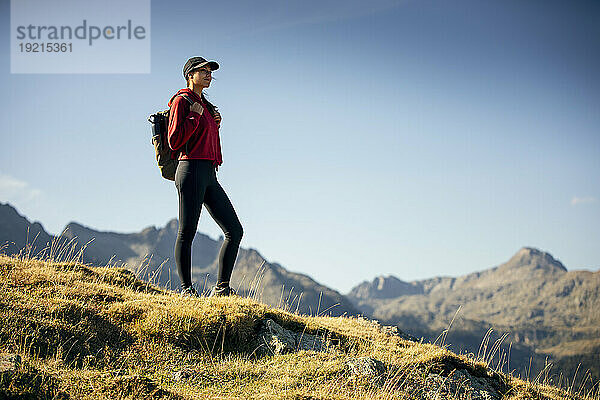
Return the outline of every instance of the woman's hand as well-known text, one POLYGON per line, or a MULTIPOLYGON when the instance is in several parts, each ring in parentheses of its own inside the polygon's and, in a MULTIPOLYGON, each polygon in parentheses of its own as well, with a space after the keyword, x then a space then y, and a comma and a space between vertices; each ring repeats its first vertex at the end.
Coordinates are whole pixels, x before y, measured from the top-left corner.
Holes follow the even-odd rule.
POLYGON ((220 113, 216 110, 215 109, 215 113, 214 117, 215 121, 216 122, 219 127, 221 122, 221 117, 220 113))
POLYGON ((203 111, 203 106, 198 102, 194 102, 190 107, 190 112, 195 112, 201 115, 202 115, 203 111))

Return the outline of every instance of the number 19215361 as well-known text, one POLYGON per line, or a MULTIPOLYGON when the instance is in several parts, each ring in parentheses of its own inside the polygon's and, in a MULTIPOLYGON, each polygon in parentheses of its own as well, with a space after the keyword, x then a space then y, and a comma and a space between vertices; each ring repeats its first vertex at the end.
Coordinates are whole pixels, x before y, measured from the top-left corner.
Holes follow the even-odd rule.
POLYGON ((72 43, 36 43, 38 42, 31 43, 28 42, 24 43, 19 43, 19 47, 21 52, 35 53, 43 53, 41 52, 50 53, 68 53, 72 52, 72 43))

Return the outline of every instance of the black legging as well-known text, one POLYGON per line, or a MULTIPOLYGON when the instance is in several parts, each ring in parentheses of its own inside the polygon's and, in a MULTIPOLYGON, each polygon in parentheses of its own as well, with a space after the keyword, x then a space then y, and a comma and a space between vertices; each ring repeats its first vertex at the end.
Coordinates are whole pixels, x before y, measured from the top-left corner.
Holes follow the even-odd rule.
POLYGON ((235 211, 227 195, 217 180, 215 169, 211 160, 181 160, 178 164, 175 176, 175 184, 178 190, 179 202, 179 227, 175 247, 175 259, 182 287, 187 288, 191 286, 191 254, 192 242, 195 235, 203 203, 212 217, 224 232, 225 238, 220 251, 218 263, 218 282, 229 282, 237 255, 239 246, 243 233, 243 229, 235 211))

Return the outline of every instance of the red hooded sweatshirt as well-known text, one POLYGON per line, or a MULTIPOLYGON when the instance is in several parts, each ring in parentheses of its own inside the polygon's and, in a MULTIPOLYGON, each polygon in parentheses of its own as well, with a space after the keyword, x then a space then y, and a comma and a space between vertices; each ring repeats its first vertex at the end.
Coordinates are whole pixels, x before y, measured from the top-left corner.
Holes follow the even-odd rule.
POLYGON ((218 126, 199 95, 189 88, 185 88, 179 90, 170 100, 168 104, 170 111, 168 133, 168 143, 170 148, 174 151, 181 150, 178 160, 203 159, 213 160, 213 165, 218 168, 222 163, 222 158, 218 126), (201 115, 195 112, 191 112, 189 102, 181 96, 176 95, 181 93, 185 93, 194 101, 201 103, 204 110, 201 115), (187 152, 185 145, 188 141, 187 152))

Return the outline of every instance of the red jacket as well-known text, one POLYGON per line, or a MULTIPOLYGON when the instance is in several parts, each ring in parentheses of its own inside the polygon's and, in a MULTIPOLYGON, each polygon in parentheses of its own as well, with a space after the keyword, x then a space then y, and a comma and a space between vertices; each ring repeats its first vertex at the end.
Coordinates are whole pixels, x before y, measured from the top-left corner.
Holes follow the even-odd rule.
POLYGON ((217 166, 222 164, 222 157, 218 126, 199 95, 189 88, 181 89, 168 102, 170 110, 168 133, 168 143, 170 148, 175 151, 180 150, 179 160, 202 159, 206 159, 213 160, 213 165, 217 166), (176 95, 180 93, 186 93, 193 100, 202 104, 204 110, 201 115, 195 112, 190 112, 190 105, 188 101, 182 97, 176 95), (187 152, 185 145, 188 141, 187 152))

